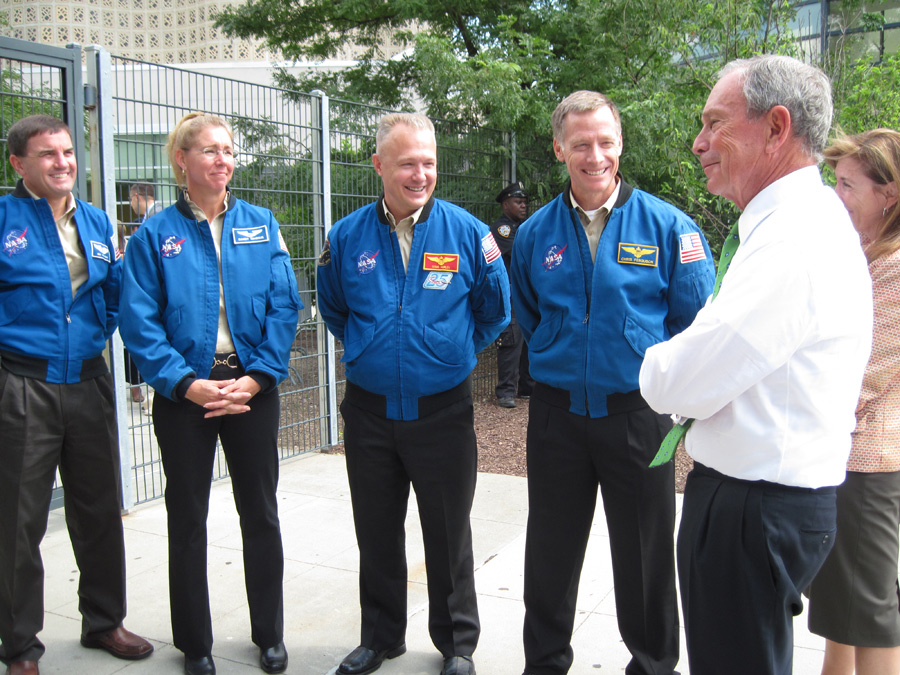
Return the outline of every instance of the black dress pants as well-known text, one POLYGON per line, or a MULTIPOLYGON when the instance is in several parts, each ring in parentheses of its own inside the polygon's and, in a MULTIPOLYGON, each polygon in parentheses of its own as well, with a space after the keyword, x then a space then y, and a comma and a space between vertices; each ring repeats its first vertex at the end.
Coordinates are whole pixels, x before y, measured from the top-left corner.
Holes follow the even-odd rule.
POLYGON ((407 622, 407 567, 405 545, 405 524, 410 485, 415 489, 424 542, 429 604, 429 633, 434 644, 444 657, 473 654, 480 632, 475 588, 470 515, 476 482, 477 454, 470 380, 451 391, 443 402, 428 396, 438 404, 424 415, 421 400, 419 420, 393 421, 372 410, 371 399, 376 397, 348 383, 347 393, 341 404, 346 458, 357 539, 360 552, 361 645, 374 650, 388 649, 404 641, 407 622))
POLYGON ((189 401, 175 402, 161 395, 154 397, 153 420, 167 482, 165 493, 168 521, 170 607, 174 645, 192 659, 211 654, 213 641, 207 575, 207 519, 213 465, 216 457, 216 438, 220 439, 231 478, 242 534, 245 583, 250 614, 252 641, 261 648, 272 647, 283 640, 283 552, 276 496, 278 477, 277 435, 280 409, 277 391, 256 394, 249 402, 250 412, 205 419, 205 409, 189 401))
POLYGON ((125 616, 125 559, 120 497, 120 467, 112 381, 109 374, 73 384, 53 384, 0 369, 0 642, 0 662, 38 660, 46 648, 36 636, 43 628, 44 571, 39 547, 47 527, 52 487, 58 465, 63 485, 66 520, 79 572, 79 610, 82 616, 82 635, 96 635, 120 626, 125 616))
POLYGON ((697 463, 687 479, 677 545, 678 567, 691 675, 788 675, 792 674, 793 640, 793 618, 803 610, 801 592, 810 584, 833 546, 836 524, 835 488, 800 488, 759 481, 736 480, 697 463))
POLYGON ((597 419, 568 412, 568 401, 547 394, 552 389, 538 383, 532 395, 527 435, 527 455, 529 510, 526 539, 524 593, 525 610, 524 643, 527 675, 560 675, 568 672, 574 659, 571 643, 578 589, 599 486, 609 533, 617 615, 620 635, 633 657, 624 671, 630 675, 671 675, 679 657, 678 613, 675 584, 674 535, 675 499, 673 462, 653 469, 647 468, 672 422, 645 406, 597 419))

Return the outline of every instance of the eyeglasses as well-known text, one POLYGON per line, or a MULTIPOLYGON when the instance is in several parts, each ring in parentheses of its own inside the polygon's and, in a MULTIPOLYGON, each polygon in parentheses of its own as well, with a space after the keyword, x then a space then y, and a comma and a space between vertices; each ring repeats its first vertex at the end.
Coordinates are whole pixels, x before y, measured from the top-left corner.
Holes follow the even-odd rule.
POLYGON ((225 158, 233 158, 233 150, 230 148, 224 148, 220 149, 215 147, 209 146, 211 147, 197 148, 193 149, 201 153, 208 159, 213 160, 220 154, 225 158))

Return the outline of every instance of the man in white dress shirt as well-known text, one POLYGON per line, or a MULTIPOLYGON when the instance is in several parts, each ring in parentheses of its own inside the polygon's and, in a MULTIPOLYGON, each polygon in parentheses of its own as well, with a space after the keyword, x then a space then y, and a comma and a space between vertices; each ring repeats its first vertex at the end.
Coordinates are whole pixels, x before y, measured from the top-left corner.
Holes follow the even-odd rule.
POLYGON ((830 83, 820 70, 789 57, 762 56, 730 63, 721 71, 701 116, 703 126, 693 145, 708 180, 709 191, 733 201, 742 211, 736 232, 740 242, 717 296, 702 309, 691 326, 667 342, 649 348, 639 376, 642 394, 654 410, 693 419, 684 444, 696 463, 686 485, 677 557, 691 675, 791 673, 793 645, 792 617, 802 612, 801 590, 809 584, 832 546, 835 529, 834 486, 843 481, 862 376, 871 346, 872 306, 870 281, 855 231, 838 197, 823 183, 817 166, 832 123, 830 83))

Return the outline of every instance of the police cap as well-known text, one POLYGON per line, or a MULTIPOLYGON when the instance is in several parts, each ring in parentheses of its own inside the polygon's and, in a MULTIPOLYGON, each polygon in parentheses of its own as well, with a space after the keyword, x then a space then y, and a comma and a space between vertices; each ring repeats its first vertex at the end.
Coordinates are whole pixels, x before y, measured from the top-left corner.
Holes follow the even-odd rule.
POLYGON ((496 200, 498 203, 502 203, 509 198, 515 197, 528 198, 521 180, 510 184, 497 195, 496 200))

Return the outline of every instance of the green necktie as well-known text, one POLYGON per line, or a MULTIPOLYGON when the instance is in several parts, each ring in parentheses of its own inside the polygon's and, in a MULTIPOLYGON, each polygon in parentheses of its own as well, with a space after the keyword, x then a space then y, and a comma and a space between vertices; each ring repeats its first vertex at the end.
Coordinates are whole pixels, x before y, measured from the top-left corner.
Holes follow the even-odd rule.
MULTIPOLYGON (((649 466, 651 468, 667 463, 673 458, 676 448, 689 429, 694 420, 690 418, 679 424, 675 424, 662 442, 659 450, 649 466)), ((737 221, 732 227, 723 245, 717 268, 717 273, 712 294, 713 300, 718 293, 724 276, 727 271, 734 253, 740 244, 737 221)))

